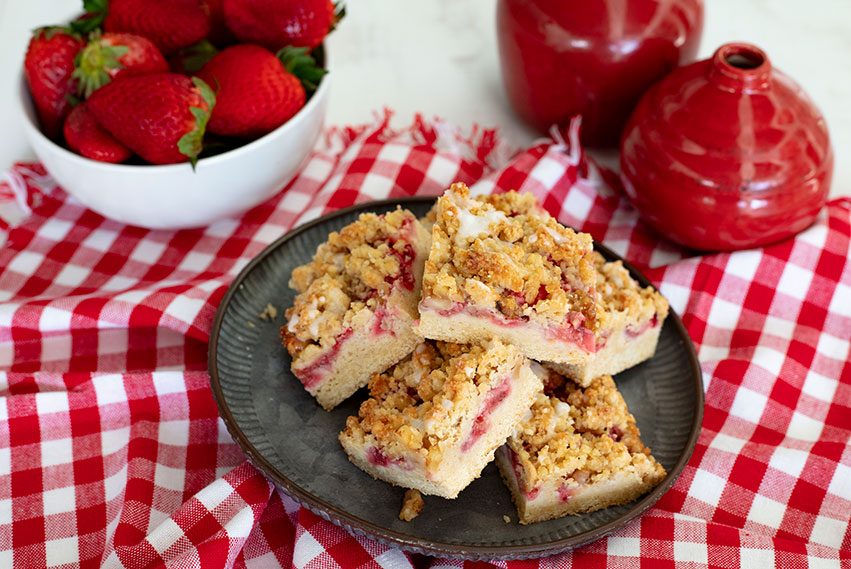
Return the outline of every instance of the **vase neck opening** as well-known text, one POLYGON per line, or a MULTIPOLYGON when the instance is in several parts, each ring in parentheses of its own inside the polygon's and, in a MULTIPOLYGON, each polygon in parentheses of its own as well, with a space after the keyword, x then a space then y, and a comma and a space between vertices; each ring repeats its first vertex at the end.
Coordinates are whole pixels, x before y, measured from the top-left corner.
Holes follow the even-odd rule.
POLYGON ((759 48, 753 45, 744 43, 732 43, 723 45, 717 49, 711 60, 711 75, 713 80, 723 88, 733 90, 763 90, 768 88, 768 84, 771 74, 771 64, 766 54, 759 48))

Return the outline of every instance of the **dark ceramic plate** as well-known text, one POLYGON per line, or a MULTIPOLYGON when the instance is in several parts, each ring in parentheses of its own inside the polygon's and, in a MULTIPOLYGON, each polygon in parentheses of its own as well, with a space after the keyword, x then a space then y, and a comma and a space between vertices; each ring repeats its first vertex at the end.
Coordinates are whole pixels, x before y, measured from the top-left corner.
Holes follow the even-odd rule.
MULTIPOLYGON (((210 340, 209 366, 212 390, 228 430, 252 462, 281 489, 310 510, 350 531, 409 551, 470 559, 516 559, 547 555, 588 543, 620 528, 650 508, 675 482, 694 449, 704 411, 702 378, 692 344, 678 316, 672 313, 664 324, 656 354, 650 360, 616 376, 616 382, 638 424, 644 442, 669 473, 666 480, 651 493, 632 503, 587 514, 523 526, 518 524, 516 511, 493 463, 454 501, 426 495, 422 513, 409 524, 398 519, 404 490, 369 477, 349 462, 336 438, 349 415, 354 415, 365 396, 365 389, 331 412, 324 412, 290 372, 290 359, 278 338, 284 310, 292 304, 294 293, 287 285, 292 268, 308 262, 329 233, 353 221, 362 211, 385 212, 399 204, 422 216, 434 202, 430 197, 367 203, 333 213, 302 226, 273 243, 248 264, 231 285, 218 308, 210 340), (269 302, 279 310, 276 320, 258 318, 269 302)), ((616 255, 601 245, 595 245, 606 258, 617 259, 616 255)), ((627 264, 633 276, 646 286, 648 281, 627 264)))

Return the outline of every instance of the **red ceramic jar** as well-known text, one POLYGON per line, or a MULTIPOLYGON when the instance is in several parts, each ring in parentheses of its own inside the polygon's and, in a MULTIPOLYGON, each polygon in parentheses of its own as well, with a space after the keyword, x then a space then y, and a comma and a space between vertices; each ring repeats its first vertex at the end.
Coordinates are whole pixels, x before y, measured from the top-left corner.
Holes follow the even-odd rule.
POLYGON ((623 133, 620 156, 621 176, 627 193, 646 221, 666 236, 686 246, 702 250, 732 250, 759 246, 788 238, 809 226, 826 202, 834 163, 827 128, 822 116, 796 82, 772 67, 765 53, 753 45, 735 43, 721 46, 711 58, 676 70, 651 88, 639 102, 623 133))
POLYGON ((649 86, 679 65, 695 59, 703 27, 703 0, 499 0, 497 6, 497 33, 503 80, 511 104, 523 119, 543 132, 555 123, 564 127, 575 114, 583 116, 581 139, 584 144, 594 146, 617 146, 623 126, 640 97, 649 86))

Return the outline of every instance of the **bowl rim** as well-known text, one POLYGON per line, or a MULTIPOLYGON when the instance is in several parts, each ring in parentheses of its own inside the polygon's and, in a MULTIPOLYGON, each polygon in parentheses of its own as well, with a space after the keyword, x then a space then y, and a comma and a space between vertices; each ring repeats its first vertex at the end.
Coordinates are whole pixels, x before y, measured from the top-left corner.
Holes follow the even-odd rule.
MULTIPOLYGON (((114 172, 165 174, 192 167, 189 162, 162 165, 148 164, 127 164, 102 162, 90 159, 69 150, 48 137, 41 131, 37 123, 37 115, 26 80, 23 63, 19 71, 20 78, 17 101, 25 130, 66 159, 79 164, 114 172)), ((281 136, 294 128, 297 123, 305 121, 307 116, 313 113, 315 109, 327 95, 330 71, 327 41, 320 44, 323 50, 324 67, 328 73, 322 78, 316 90, 304 106, 286 122, 272 131, 254 140, 236 148, 217 155, 204 158, 197 161, 196 169, 207 165, 211 166, 234 159, 275 138, 281 136)))

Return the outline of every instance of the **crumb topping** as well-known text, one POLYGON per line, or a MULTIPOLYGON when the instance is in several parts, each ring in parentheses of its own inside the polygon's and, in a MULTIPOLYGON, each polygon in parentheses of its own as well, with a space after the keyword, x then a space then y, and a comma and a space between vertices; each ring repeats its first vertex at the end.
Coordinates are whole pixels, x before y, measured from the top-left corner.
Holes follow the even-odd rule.
POLYGON ((640 441, 638 428, 611 376, 603 376, 595 379, 589 387, 583 389, 573 382, 549 370, 544 393, 539 394, 526 418, 517 428, 509 443, 526 472, 527 488, 533 487, 536 480, 559 473, 566 473, 578 483, 588 480, 609 478, 614 472, 630 466, 649 467, 652 462, 649 449, 640 441))
POLYGON ((509 374, 514 374, 526 361, 515 347, 493 340, 485 345, 462 345, 436 341, 423 341, 410 356, 384 373, 374 375, 370 382, 370 398, 361 405, 358 417, 348 417, 344 435, 362 443, 369 437, 379 444, 383 452, 391 456, 402 456, 417 452, 430 467, 439 463, 448 446, 458 444, 464 435, 458 428, 462 421, 477 411, 483 397, 509 374))
POLYGON ((402 507, 399 515, 399 519, 409 522, 418 516, 421 511, 424 504, 424 501, 420 492, 415 489, 407 489, 404 495, 402 507))
POLYGON ((260 319, 265 320, 274 320, 277 318, 278 312, 277 308, 273 305, 268 302, 263 311, 259 316, 260 319))
POLYGON ((601 254, 594 252, 594 261, 597 272, 596 290, 597 294, 597 315, 600 325, 600 329, 605 329, 618 314, 623 314, 630 322, 639 323, 652 319, 655 315, 660 322, 667 317, 669 307, 666 299, 651 287, 641 288, 624 267, 621 261, 606 262, 601 254))
POLYGON ((284 341, 291 354, 305 350, 313 346, 327 348, 334 344, 336 336, 351 326, 362 311, 375 309, 398 282, 411 291, 415 285, 412 264, 417 254, 415 242, 418 221, 411 212, 399 208, 384 215, 369 213, 361 214, 357 221, 329 235, 327 242, 319 246, 312 262, 294 269, 289 285, 299 292, 293 304, 286 312, 287 324, 280 330, 284 341))
POLYGON ((423 298, 439 304, 461 302, 500 312, 508 318, 532 319, 563 323, 568 317, 573 324, 579 319, 584 327, 594 330, 596 314, 595 292, 596 274, 593 262, 591 237, 563 226, 541 208, 531 194, 506 193, 471 199, 465 184, 455 184, 438 200, 431 253, 426 265, 423 287, 423 298))

